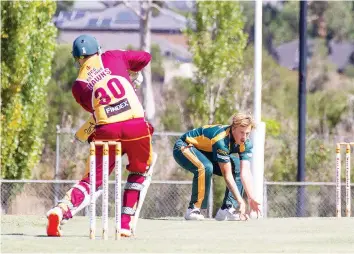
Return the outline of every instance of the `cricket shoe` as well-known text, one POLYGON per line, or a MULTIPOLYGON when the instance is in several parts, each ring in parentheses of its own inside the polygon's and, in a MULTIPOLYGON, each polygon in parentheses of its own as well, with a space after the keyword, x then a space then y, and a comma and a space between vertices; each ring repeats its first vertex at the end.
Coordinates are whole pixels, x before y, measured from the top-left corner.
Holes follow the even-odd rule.
POLYGON ((60 225, 65 225, 68 221, 68 219, 64 219, 64 217, 60 223, 60 225))
POLYGON ((47 236, 58 237, 60 237, 62 234, 60 225, 61 225, 62 218, 63 216, 62 210, 60 207, 56 207, 48 211, 47 216, 48 221, 47 228, 47 236))
POLYGON ((232 207, 231 208, 219 209, 215 217, 216 220, 219 221, 240 221, 240 215, 236 209, 232 207))
POLYGON ((184 217, 187 220, 204 220, 204 216, 201 213, 200 209, 198 208, 188 208, 184 217))
POLYGON ((121 237, 131 237, 132 235, 132 234, 131 230, 127 229, 121 229, 120 232, 121 237))

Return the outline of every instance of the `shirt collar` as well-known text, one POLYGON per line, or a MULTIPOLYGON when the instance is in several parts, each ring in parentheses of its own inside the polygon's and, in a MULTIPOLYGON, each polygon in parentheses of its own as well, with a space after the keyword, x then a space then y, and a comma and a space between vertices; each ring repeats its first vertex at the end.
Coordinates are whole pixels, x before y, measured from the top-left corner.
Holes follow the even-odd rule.
POLYGON ((81 66, 80 71, 84 70, 86 67, 86 66, 91 65, 92 65, 92 62, 94 62, 96 58, 100 56, 96 54, 95 55, 87 59, 83 65, 81 66))

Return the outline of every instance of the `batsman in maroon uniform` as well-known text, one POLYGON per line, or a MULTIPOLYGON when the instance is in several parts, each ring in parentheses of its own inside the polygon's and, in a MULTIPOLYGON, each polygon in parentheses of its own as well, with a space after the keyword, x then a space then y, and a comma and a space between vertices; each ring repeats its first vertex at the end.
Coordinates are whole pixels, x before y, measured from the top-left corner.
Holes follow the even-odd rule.
MULTIPOLYGON (((87 35, 81 35, 74 41, 72 54, 80 68, 78 76, 72 87, 72 93, 77 102, 87 111, 91 113, 96 124, 94 133, 90 136, 90 140, 99 141, 118 141, 122 143, 122 154, 127 154, 129 161, 127 168, 129 174, 124 191, 122 209, 122 236, 130 237, 136 208, 139 201, 139 196, 144 187, 145 175, 149 170, 152 160, 152 150, 151 139, 154 128, 144 119, 144 111, 132 84, 128 71, 139 72, 151 61, 151 55, 143 51, 127 51, 115 50, 102 53, 96 39, 87 35)), ((89 204, 90 198, 89 167, 87 162, 86 172, 81 180, 68 191, 63 199, 59 201, 57 205, 47 213, 48 222, 47 231, 48 236, 62 236, 60 226, 89 204)), ((102 184, 102 161, 103 147, 99 145, 96 149, 96 189, 100 192, 99 188, 102 184)), ((114 146, 109 148, 109 173, 113 171, 115 151, 114 146)))

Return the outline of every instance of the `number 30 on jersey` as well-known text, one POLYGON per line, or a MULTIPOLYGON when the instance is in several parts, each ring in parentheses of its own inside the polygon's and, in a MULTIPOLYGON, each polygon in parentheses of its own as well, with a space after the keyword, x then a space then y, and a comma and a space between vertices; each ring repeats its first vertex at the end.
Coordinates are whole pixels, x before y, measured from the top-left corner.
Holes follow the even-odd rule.
POLYGON ((117 78, 112 78, 108 80, 106 88, 101 87, 97 88, 94 94, 95 98, 99 99, 99 103, 102 105, 106 105, 110 104, 112 100, 112 95, 115 99, 119 99, 125 96, 125 90, 123 86, 117 78))

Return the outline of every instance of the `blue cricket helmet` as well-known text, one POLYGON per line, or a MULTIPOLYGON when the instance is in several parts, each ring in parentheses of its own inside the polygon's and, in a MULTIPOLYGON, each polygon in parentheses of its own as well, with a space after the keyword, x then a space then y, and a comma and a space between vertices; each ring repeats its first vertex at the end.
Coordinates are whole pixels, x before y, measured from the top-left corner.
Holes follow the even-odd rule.
POLYGON ((87 56, 92 55, 100 51, 100 47, 97 40, 93 37, 89 35, 81 35, 75 39, 73 43, 72 53, 73 57, 78 58, 83 56, 87 56))

